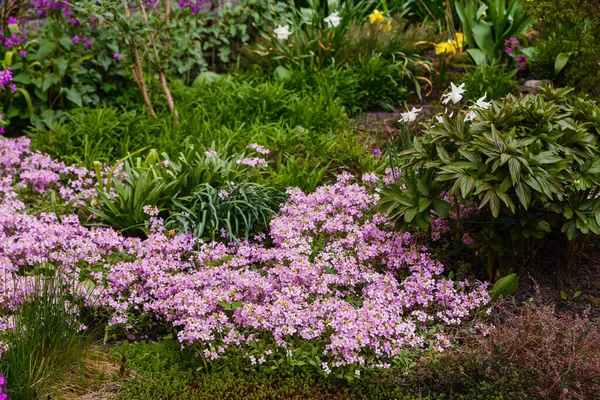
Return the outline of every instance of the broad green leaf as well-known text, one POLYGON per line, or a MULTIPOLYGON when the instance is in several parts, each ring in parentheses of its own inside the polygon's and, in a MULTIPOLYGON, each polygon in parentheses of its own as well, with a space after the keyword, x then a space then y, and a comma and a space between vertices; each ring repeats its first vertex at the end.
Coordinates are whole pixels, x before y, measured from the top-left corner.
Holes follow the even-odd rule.
POLYGON ((75 104, 79 107, 83 107, 81 95, 77 89, 73 88, 63 88, 63 90, 66 94, 67 99, 74 103, 75 104))
POLYGON ((555 60, 554 67, 554 71, 555 75, 558 75, 564 68, 567 64, 572 53, 573 52, 563 52, 558 54, 555 60))
POLYGON ((516 291, 518 286, 518 276, 514 273, 511 274, 500 279, 495 283, 490 293, 491 299, 492 301, 496 301, 500 296, 509 296, 513 295, 516 291))

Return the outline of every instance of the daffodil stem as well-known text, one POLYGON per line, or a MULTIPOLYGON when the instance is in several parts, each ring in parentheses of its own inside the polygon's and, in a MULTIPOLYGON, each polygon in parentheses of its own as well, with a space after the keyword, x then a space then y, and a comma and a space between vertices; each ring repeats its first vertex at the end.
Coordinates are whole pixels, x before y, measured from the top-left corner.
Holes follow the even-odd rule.
POLYGON ((383 8, 385 14, 389 14, 389 10, 388 7, 387 2, 386 0, 382 0, 382 4, 383 8))

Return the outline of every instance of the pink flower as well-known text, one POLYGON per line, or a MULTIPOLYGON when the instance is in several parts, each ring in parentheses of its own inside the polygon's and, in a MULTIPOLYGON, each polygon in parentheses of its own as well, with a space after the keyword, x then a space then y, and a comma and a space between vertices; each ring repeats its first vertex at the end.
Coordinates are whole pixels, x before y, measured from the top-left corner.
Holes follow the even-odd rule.
POLYGON ((113 58, 117 60, 118 61, 122 60, 121 54, 120 56, 118 53, 114 53, 113 56, 113 58))

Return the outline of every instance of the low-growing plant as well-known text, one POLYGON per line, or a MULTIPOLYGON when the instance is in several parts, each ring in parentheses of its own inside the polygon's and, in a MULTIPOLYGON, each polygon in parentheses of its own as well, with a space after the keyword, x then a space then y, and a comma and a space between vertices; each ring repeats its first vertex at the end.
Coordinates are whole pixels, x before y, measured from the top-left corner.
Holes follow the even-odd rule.
POLYGON ((198 185, 189 196, 175 196, 170 217, 166 224, 167 228, 173 227, 178 232, 192 233, 194 237, 213 241, 217 238, 231 240, 250 239, 252 233, 258 233, 267 229, 270 219, 274 216, 285 197, 281 191, 258 183, 246 182, 238 183, 230 182, 222 187, 215 187, 207 183, 198 185))
MULTIPOLYGON (((67 373, 78 373, 82 377, 85 370, 90 368, 85 362, 89 354, 91 342, 90 337, 83 334, 82 330, 87 328, 82 323, 76 300, 72 295, 74 291, 67 277, 53 276, 53 271, 48 265, 46 270, 47 276, 39 275, 30 277, 25 288, 19 289, 27 294, 21 299, 17 311, 11 315, 3 315, 4 310, 0 309, 0 367, 8 382, 8 390, 11 399, 27 399, 44 398, 50 395, 56 385, 61 383, 67 373)), ((19 291, 9 287, 11 281, 2 281, 4 292, 16 295, 19 291)))
POLYGON ((93 217, 89 221, 92 225, 111 226, 127 235, 146 236, 150 233, 150 218, 160 213, 170 218, 169 227, 178 231, 193 232, 196 237, 214 239, 224 231, 231 238, 247 238, 259 222, 266 227, 270 218, 276 211, 280 202, 284 199, 280 191, 247 181, 252 178, 251 169, 266 166, 266 161, 259 157, 247 157, 244 153, 236 157, 222 158, 212 149, 201 153, 192 148, 185 153, 180 153, 178 159, 172 161, 167 154, 152 150, 144 157, 127 158, 118 162, 104 179, 99 162, 96 167, 98 183, 96 197, 87 209, 93 217))

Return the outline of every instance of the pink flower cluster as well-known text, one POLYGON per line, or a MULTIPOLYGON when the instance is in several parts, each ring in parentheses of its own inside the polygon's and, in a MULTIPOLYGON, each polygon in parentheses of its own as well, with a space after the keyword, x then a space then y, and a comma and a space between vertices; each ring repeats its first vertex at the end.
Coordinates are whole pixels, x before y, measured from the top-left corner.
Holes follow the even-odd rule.
POLYGON ((296 341, 321 341, 325 343, 322 356, 330 361, 329 366, 335 367, 390 358, 407 348, 422 346, 431 341, 444 347, 448 338, 428 334, 428 327, 459 323, 473 311, 490 301, 484 284, 477 284, 467 291, 468 282, 453 282, 438 276, 445 269, 407 234, 394 233, 384 216, 371 214, 378 198, 358 184, 350 183, 351 177, 342 175, 338 184, 320 187, 315 193, 307 195, 297 189, 289 190, 290 199, 271 223, 271 247, 255 243, 243 243, 237 248, 215 243, 205 244, 195 251, 192 238, 180 236, 170 239, 158 230, 146 241, 134 261, 112 265, 107 276, 106 302, 116 311, 111 322, 127 324, 131 312, 141 312, 166 320, 179 329, 179 340, 185 345, 194 344, 203 347, 203 353, 210 360, 219 358, 228 349, 246 348, 265 333, 269 333, 281 354, 293 348, 296 341), (239 304, 231 312, 224 305, 239 304))
MULTIPOLYGON (((301 343, 315 343, 327 370, 348 365, 371 367, 389 365, 385 361, 410 348, 429 346, 442 350, 450 345, 448 337, 439 332, 445 326, 459 324, 490 300, 484 283, 453 282, 440 275, 445 268, 408 234, 396 233, 384 215, 372 213, 379 197, 347 174, 340 175, 336 184, 319 187, 315 193, 306 194, 298 189, 289 189, 289 200, 271 221, 270 232, 259 241, 228 245, 196 241, 191 235, 167 233, 159 217, 155 215, 150 236, 145 240, 126 238, 112 229, 83 227, 76 216, 58 216, 51 213, 29 214, 25 203, 19 199, 20 187, 41 194, 50 187, 71 189, 64 198, 88 194, 89 177, 28 149, 28 139, 0 140, 0 310, 14 310, 32 290, 32 277, 21 274, 35 266, 52 264, 72 287, 74 300, 105 309, 112 314, 110 323, 128 326, 131 315, 168 322, 178 330, 178 338, 183 346, 195 346, 208 361, 221 358, 228 351, 250 351, 260 340, 269 347, 263 354, 252 354, 255 363, 264 364, 277 357, 290 357, 301 343)), ((9 329, 9 316, 0 314, 0 330, 9 329)))
POLYGON ((44 153, 30 151, 30 139, 22 137, 17 139, 8 139, 0 140, 0 183, 6 196, 15 197, 7 188, 13 185, 18 188, 29 190, 42 195, 49 189, 55 189, 60 198, 66 202, 73 202, 79 205, 83 205, 94 197, 96 181, 92 173, 85 168, 80 168, 73 166, 68 166, 61 162, 57 162, 44 153))
POLYGON ((8 400, 8 395, 5 389, 7 384, 7 382, 5 378, 2 374, 2 372, 0 372, 0 400, 8 400))

